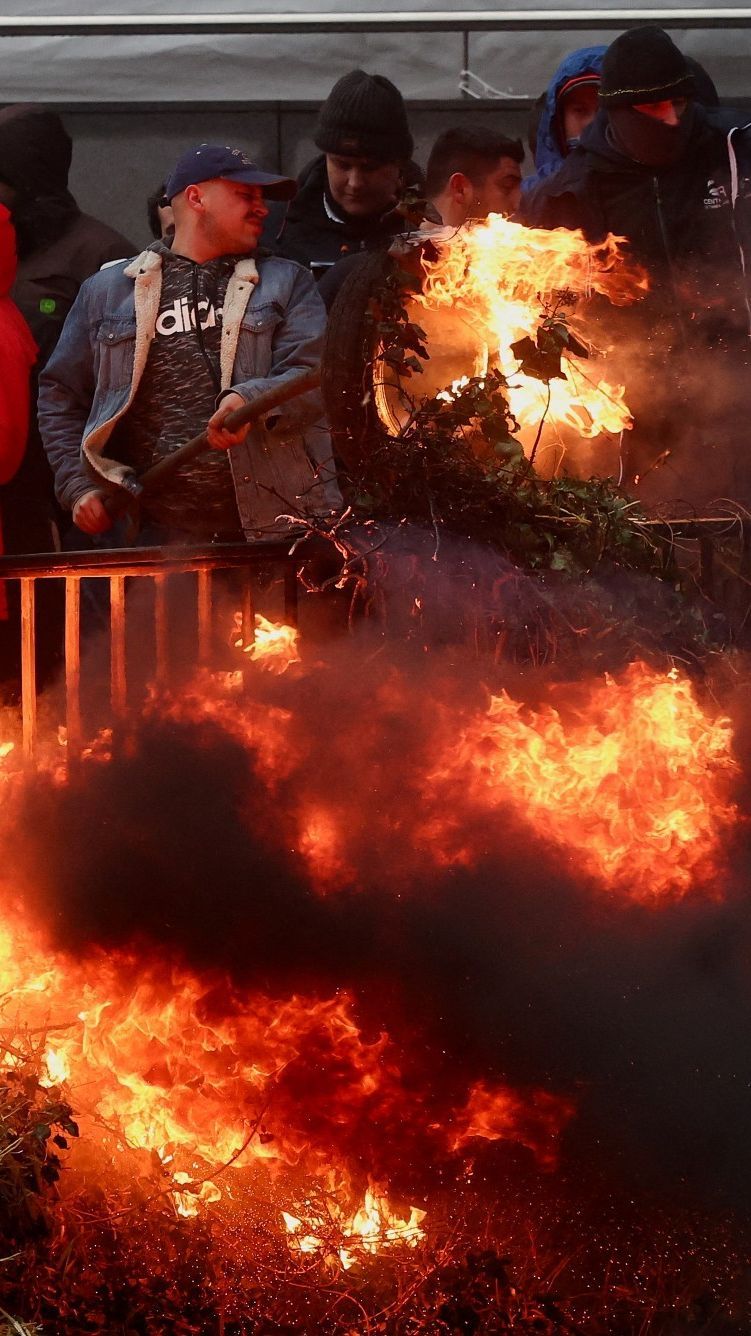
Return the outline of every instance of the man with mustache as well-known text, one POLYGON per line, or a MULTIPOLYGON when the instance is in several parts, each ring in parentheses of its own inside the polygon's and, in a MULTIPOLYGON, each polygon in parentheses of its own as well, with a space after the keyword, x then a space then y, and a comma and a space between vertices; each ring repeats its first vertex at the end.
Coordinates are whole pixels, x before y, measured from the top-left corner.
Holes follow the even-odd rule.
POLYGON ((265 424, 233 434, 222 425, 228 414, 279 382, 315 367, 319 361, 326 314, 309 275, 300 265, 257 250, 269 199, 289 199, 295 194, 295 182, 262 171, 238 148, 203 143, 182 155, 164 188, 175 217, 174 238, 157 240, 135 259, 110 266, 85 283, 69 315, 57 347, 40 380, 40 428, 61 504, 72 511, 73 523, 87 535, 101 535, 113 526, 105 501, 108 484, 116 484, 128 468, 139 473, 207 427, 212 449, 184 466, 143 504, 144 542, 197 542, 279 538, 290 526, 276 519, 283 511, 319 515, 339 506, 329 440, 317 391, 294 400, 265 424))

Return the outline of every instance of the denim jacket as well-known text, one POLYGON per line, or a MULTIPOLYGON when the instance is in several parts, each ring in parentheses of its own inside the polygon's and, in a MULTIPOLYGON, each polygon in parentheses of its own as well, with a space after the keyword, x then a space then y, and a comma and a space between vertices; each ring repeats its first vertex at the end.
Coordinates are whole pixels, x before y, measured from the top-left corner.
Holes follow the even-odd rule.
MULTIPOLYGON (((104 453, 111 433, 132 402, 145 367, 159 311, 162 259, 151 247, 131 261, 115 263, 83 283, 54 352, 40 378, 39 419, 44 446, 55 475, 57 495, 62 505, 70 509, 93 485, 116 484, 130 470, 104 453)), ((230 279, 224 303, 220 372, 222 389, 231 389, 249 402, 283 378, 290 378, 320 364, 326 313, 309 274, 294 262, 270 256, 239 260, 230 279)), ((273 425, 254 426, 243 444, 230 448, 229 455, 241 522, 247 539, 280 538, 290 526, 277 518, 283 513, 322 515, 342 507, 320 395, 316 390, 289 402, 273 414, 273 425)))

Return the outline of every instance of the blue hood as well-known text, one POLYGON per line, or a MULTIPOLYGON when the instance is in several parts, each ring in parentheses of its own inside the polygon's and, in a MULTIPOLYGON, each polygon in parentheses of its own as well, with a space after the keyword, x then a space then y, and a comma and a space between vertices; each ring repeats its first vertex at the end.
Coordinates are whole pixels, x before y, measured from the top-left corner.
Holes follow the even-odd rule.
POLYGON ((603 57, 607 48, 603 45, 578 49, 567 56, 558 67, 548 87, 545 103, 539 121, 535 161, 536 173, 524 180, 523 187, 525 192, 556 171, 565 160, 560 147, 556 130, 556 105, 559 92, 571 79, 593 72, 600 73, 603 57))

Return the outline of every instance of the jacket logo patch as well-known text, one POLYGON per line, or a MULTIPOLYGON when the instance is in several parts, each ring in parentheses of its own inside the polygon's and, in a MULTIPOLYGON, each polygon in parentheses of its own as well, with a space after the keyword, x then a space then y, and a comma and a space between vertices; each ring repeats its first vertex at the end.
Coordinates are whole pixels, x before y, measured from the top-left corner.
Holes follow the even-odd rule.
POLYGON ((729 201, 728 192, 725 186, 715 182, 711 177, 706 186, 706 194, 703 202, 706 209, 718 209, 727 205, 729 201))
MULTIPOLYGON (((186 298, 176 300, 161 312, 156 322, 156 333, 167 337, 178 334, 189 333, 196 329, 195 314, 186 298)), ((216 308, 206 299, 202 299, 197 305, 202 330, 216 327, 223 315, 223 308, 216 308)))

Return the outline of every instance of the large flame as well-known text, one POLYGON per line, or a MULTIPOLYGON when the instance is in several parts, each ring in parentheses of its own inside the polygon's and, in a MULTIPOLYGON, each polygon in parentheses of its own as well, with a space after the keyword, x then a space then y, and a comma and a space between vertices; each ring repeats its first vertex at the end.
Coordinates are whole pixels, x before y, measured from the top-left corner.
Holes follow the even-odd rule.
POLYGON ((689 680, 674 670, 662 675, 637 664, 619 682, 609 677, 589 690, 583 701, 528 710, 505 693, 492 697, 487 713, 473 720, 453 745, 443 775, 454 773, 469 790, 472 800, 493 809, 512 808, 542 836, 557 843, 588 872, 609 888, 623 887, 633 897, 648 898, 670 891, 681 893, 713 874, 721 837, 735 819, 736 811, 728 795, 728 785, 739 769, 732 755, 732 728, 728 717, 711 717, 701 705, 689 680))
MULTIPOLYGON (((580 231, 530 229, 497 214, 432 239, 438 256, 424 255, 422 292, 412 298, 414 320, 426 330, 431 358, 425 377, 443 376, 443 390, 467 376, 484 374, 490 366, 498 366, 509 381, 509 402, 527 444, 543 420, 553 429, 567 427, 578 437, 593 438, 603 433, 617 435, 634 424, 626 402, 626 387, 598 354, 587 360, 563 354, 562 376, 547 383, 523 372, 512 345, 525 336, 534 337, 542 316, 560 310, 577 336, 594 354, 602 337, 593 324, 587 301, 594 295, 619 306, 637 300, 647 288, 645 273, 624 257, 623 239, 610 236, 600 245, 589 244, 580 231)), ((393 398, 382 376, 375 390, 379 412, 392 431, 399 428, 393 398)))
MULTIPOLYGON (((390 1205, 386 1186, 370 1182, 361 1197, 355 1184, 360 1172, 343 1151, 360 1126, 375 1118, 397 1127, 401 1118, 419 1119, 419 1104, 404 1083, 388 1034, 363 1035, 352 996, 345 993, 330 998, 296 995, 280 1000, 258 992, 239 993, 222 977, 200 978, 182 967, 151 964, 132 953, 96 954, 79 963, 47 949, 31 926, 9 916, 0 932, 0 1067, 15 1068, 25 1042, 37 1036, 41 1086, 70 1088, 86 1146, 87 1171, 134 1188, 152 1166, 152 1192, 167 1194, 177 1215, 188 1218, 217 1203, 232 1204, 232 1176, 242 1170, 256 1173, 256 1191, 287 1200, 280 1212, 293 1252, 321 1252, 321 1261, 337 1257, 344 1269, 384 1248, 413 1247, 422 1239, 425 1210, 412 1204, 404 1215, 390 1205)), ((574 1109, 566 1099, 485 1087, 469 1095, 466 1110, 458 1109, 441 1135, 445 1153, 460 1151, 473 1137, 500 1138, 529 1146, 544 1167, 555 1162, 557 1137, 574 1109)))
MULTIPOLYGON (((418 1128, 431 1154, 472 1157, 482 1142, 505 1140, 528 1147, 544 1167, 555 1163, 561 1133, 575 1110, 568 1096, 483 1080, 456 1097, 439 1125, 425 1112, 429 1102, 403 1067, 402 1056, 387 1032, 367 1033, 352 992, 318 995, 310 990, 279 998, 260 989, 239 991, 225 977, 199 976, 165 953, 161 960, 135 949, 72 959, 46 945, 42 932, 13 910, 9 895, 0 932, 0 1065, 18 1064, 20 1035, 36 1045, 41 1085, 69 1089, 97 1172, 141 1182, 144 1159, 158 1170, 158 1188, 183 1218, 232 1201, 234 1177, 244 1171, 269 1201, 292 1251, 345 1267, 381 1250, 416 1246, 424 1234, 424 1209, 413 1202, 394 1205, 378 1168, 354 1151, 364 1128, 418 1128)), ((401 711, 417 710, 418 696, 396 672, 369 701, 371 717, 356 742, 363 751, 363 776, 351 770, 350 785, 325 786, 314 763, 324 735, 341 774, 350 765, 349 742, 315 721, 313 676, 326 669, 317 664, 304 691, 295 691, 294 674, 266 679, 256 699, 246 677, 242 691, 205 675, 178 698, 154 696, 147 715, 213 723, 252 750, 257 773, 271 790, 284 779, 288 822, 297 829, 296 850, 318 891, 369 886, 374 864, 383 873, 472 861, 477 855, 462 836, 484 812, 491 822, 483 856, 503 860, 503 833, 493 844, 493 819, 507 809, 543 843, 554 843, 601 885, 643 899, 687 891, 717 875, 721 838, 736 817, 729 790, 736 775, 730 722, 703 704, 688 677, 635 664, 620 678, 550 689, 551 701, 532 708, 499 691, 484 711, 462 707, 452 689, 428 711, 420 751, 426 770, 413 781, 414 806, 405 807, 399 786, 383 798, 382 825, 370 821, 371 786, 379 764, 393 769, 394 755, 382 741, 401 711)), ((93 750, 87 763, 107 764, 110 747, 93 750)), ((393 875, 394 893, 399 896, 405 878, 393 875)))

